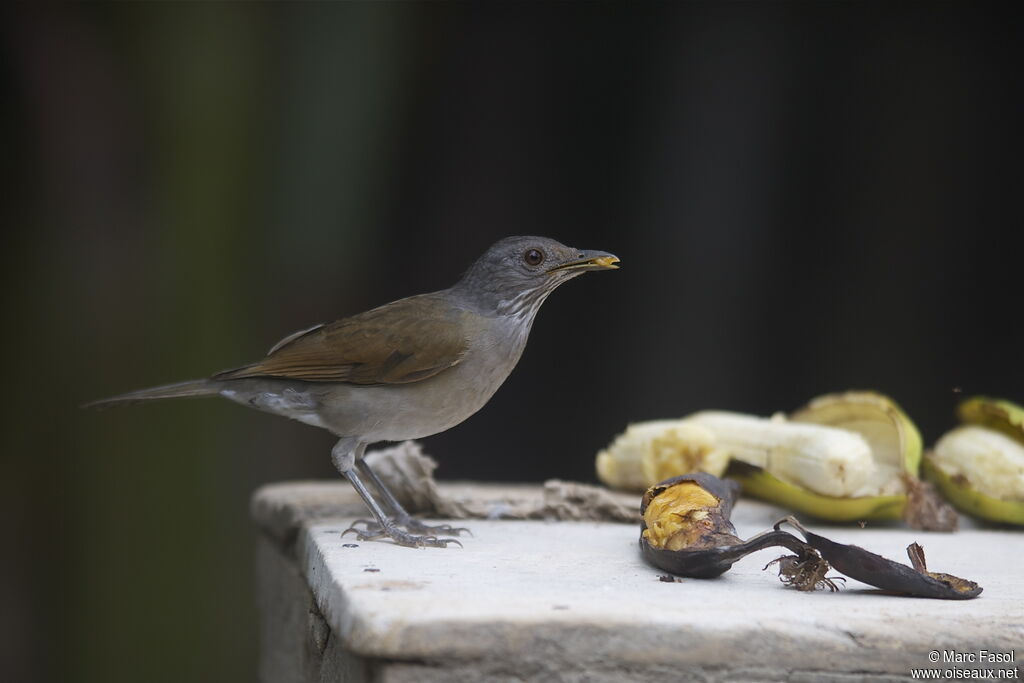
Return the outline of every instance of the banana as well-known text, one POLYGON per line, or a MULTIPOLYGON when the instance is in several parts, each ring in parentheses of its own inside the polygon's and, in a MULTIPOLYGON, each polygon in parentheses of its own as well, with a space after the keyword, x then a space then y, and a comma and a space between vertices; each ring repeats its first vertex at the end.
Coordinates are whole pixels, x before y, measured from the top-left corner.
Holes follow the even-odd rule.
POLYGON ((901 518, 908 505, 908 486, 915 482, 921 459, 921 437, 913 423, 891 399, 873 392, 851 392, 822 396, 787 418, 781 415, 766 418, 725 411, 702 411, 679 420, 664 420, 633 424, 597 457, 598 476, 609 486, 638 490, 673 476, 701 470, 720 477, 728 461, 728 475, 742 483, 744 492, 823 519, 841 521, 901 518))
POLYGON ((1024 408, 1008 401, 975 396, 960 404, 957 413, 966 424, 952 430, 940 438, 932 452, 926 454, 923 469, 926 477, 933 482, 950 502, 967 514, 992 521, 1024 525, 1024 408))
POLYGON ((596 465, 599 479, 613 488, 641 491, 658 482, 675 475, 700 471, 721 477, 729 462, 729 452, 717 446, 715 436, 710 430, 682 419, 649 421, 629 425, 624 433, 618 436, 609 447, 598 453, 596 465))
POLYGON ((768 467, 731 467, 728 475, 741 481, 745 493, 781 504, 796 511, 831 521, 853 521, 899 519, 904 517, 908 507, 908 487, 916 484, 922 450, 922 440, 916 426, 895 402, 882 394, 866 391, 851 391, 818 397, 791 415, 792 423, 835 429, 858 435, 868 446, 870 462, 858 461, 856 474, 848 479, 852 486, 826 488, 814 480, 795 481, 768 467))
POLYGON ((829 496, 846 497, 857 495, 868 485, 875 468, 870 446, 862 436, 853 432, 826 426, 789 422, 778 418, 768 419, 721 411, 706 411, 691 416, 688 420, 713 432, 719 444, 737 460, 762 469, 786 483, 804 487, 816 493, 829 496))

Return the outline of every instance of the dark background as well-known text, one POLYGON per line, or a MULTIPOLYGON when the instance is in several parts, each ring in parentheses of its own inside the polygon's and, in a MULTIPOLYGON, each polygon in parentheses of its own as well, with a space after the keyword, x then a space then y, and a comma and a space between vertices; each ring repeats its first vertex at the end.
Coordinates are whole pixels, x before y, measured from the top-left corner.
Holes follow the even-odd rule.
POLYGON ((544 305, 519 368, 487 407, 465 424, 424 442, 444 477, 494 480, 593 479, 592 458, 628 422, 717 407, 765 414, 794 408, 820 392, 874 388, 900 400, 931 442, 949 426, 959 391, 1021 399, 1021 98, 1018 13, 985 3, 655 4, 24 4, 4 9, 0 59, 2 170, 4 369, 0 647, 5 681, 251 681, 255 666, 255 613, 248 497, 258 485, 276 480, 331 477, 329 434, 217 401, 172 402, 104 413, 79 411, 80 402, 139 387, 198 376, 256 359, 285 333, 418 292, 447 287, 492 241, 509 234, 542 234, 621 256, 622 270, 586 276, 562 288, 544 305))

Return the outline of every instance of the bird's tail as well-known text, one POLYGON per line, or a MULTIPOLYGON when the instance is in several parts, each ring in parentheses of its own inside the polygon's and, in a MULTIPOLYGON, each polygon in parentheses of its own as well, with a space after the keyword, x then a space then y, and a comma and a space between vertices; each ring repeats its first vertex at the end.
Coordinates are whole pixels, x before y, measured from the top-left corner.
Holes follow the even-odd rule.
POLYGON ((103 399, 98 400, 83 404, 82 408, 90 408, 103 409, 128 405, 142 402, 169 398, 200 397, 215 395, 219 393, 222 383, 206 379, 199 379, 158 386, 134 391, 103 399))

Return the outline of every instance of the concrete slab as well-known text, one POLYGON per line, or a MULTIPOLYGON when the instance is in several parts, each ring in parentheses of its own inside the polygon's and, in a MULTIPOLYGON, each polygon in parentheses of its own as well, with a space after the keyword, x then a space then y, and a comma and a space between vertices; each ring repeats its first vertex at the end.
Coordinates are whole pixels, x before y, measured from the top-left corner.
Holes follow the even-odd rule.
MULTIPOLYGON (((654 675, 705 680, 894 680, 911 676, 912 669, 1014 669, 1024 650, 1024 538, 1016 531, 972 528, 952 534, 925 533, 901 528, 809 527, 838 541, 855 543, 891 558, 906 562, 905 547, 915 539, 925 547, 930 568, 975 580, 986 590, 970 601, 946 601, 885 596, 851 579, 839 593, 802 593, 786 587, 763 565, 784 552, 769 549, 744 559, 720 579, 663 583, 637 552, 638 524, 462 520, 475 536, 463 539, 464 548, 409 549, 382 542, 358 543, 340 534, 358 514, 358 501, 345 484, 280 485, 261 490, 253 503, 258 520, 278 542, 286 538, 281 520, 287 518, 295 525, 289 549, 314 603, 347 657, 381 664, 374 677, 385 680, 479 680, 483 679, 620 680, 654 675), (1006 653, 1013 663, 943 662, 964 654, 978 659, 978 652, 1006 653), (326 498, 336 501, 333 518, 326 498)), ((785 513, 776 507, 746 500, 739 502, 733 516, 741 538, 760 532, 785 513)), ((498 488, 483 486, 480 496, 494 495, 498 488)), ((531 487, 500 490, 527 493, 531 487)))

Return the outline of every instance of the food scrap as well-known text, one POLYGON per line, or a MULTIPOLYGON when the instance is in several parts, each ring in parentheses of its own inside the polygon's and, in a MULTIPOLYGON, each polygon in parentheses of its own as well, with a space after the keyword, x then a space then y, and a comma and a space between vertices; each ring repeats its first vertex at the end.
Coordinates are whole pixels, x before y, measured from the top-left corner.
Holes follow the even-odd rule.
POLYGON ((730 515, 739 491, 738 484, 703 473, 697 473, 670 478, 648 489, 641 502, 641 532, 639 542, 642 555, 650 564, 674 575, 695 578, 713 578, 727 572, 736 561, 755 551, 776 546, 782 547, 793 553, 770 562, 768 566, 776 565, 782 582, 801 591, 838 590, 842 577, 827 575, 830 570, 891 593, 920 597, 950 599, 970 599, 981 593, 982 588, 972 581, 946 574, 927 571, 923 549, 915 543, 907 549, 913 566, 903 565, 854 545, 837 543, 807 530, 794 517, 788 517, 775 524, 773 528, 744 541, 737 536, 730 515), (784 524, 794 527, 804 539, 781 529, 784 524))

